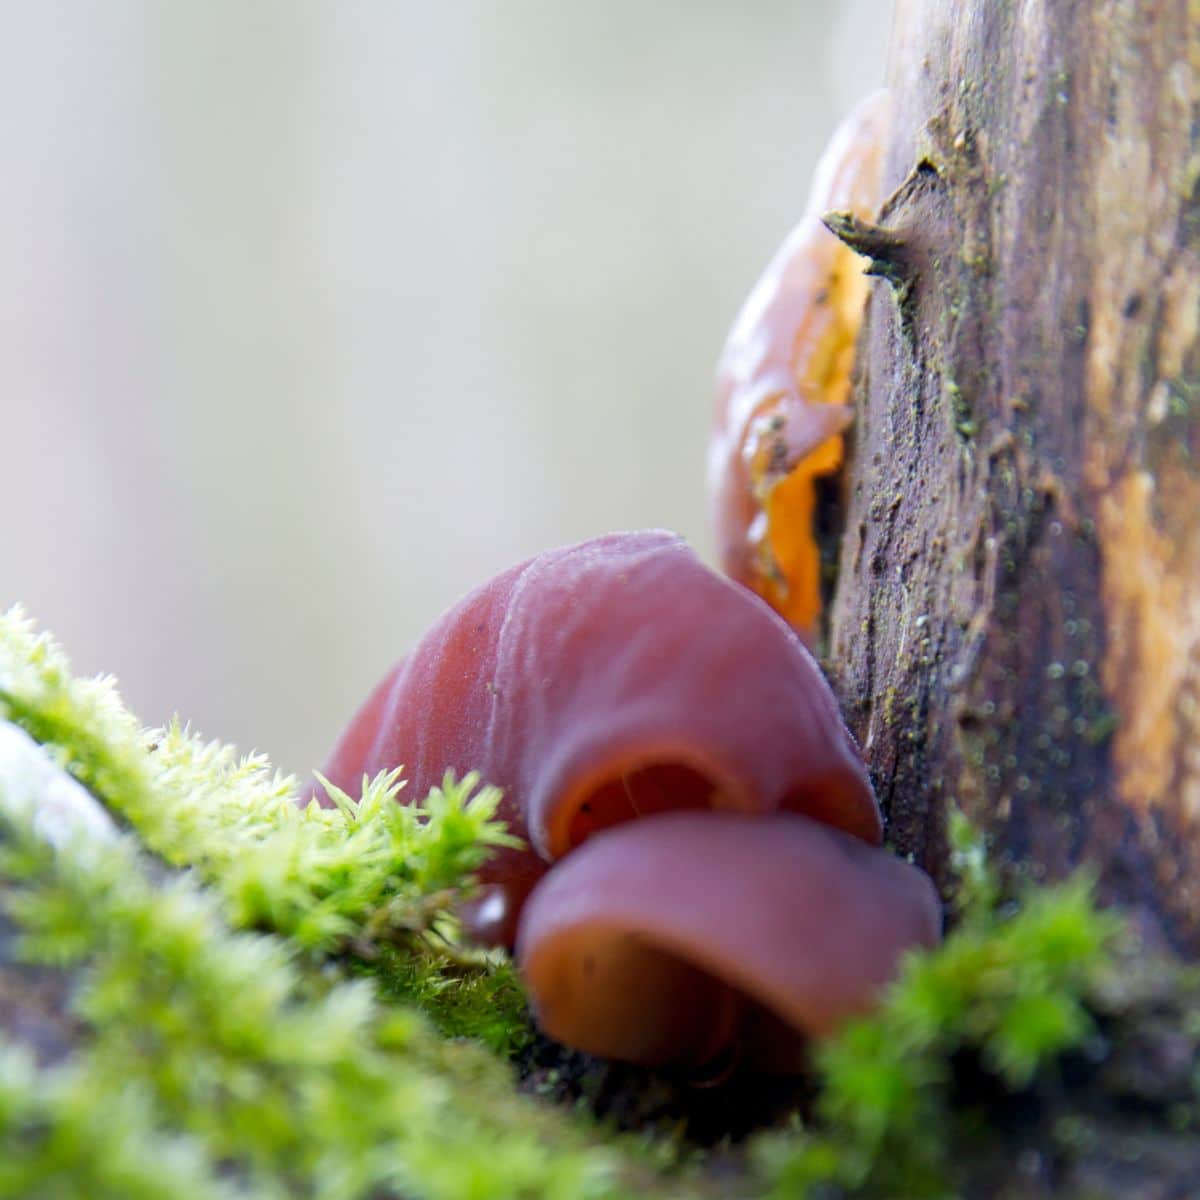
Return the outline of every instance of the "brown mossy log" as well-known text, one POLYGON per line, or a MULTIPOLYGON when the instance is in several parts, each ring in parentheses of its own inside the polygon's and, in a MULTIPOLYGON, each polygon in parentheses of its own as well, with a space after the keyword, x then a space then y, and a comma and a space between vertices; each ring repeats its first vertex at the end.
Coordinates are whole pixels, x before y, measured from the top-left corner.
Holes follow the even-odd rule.
POLYGON ((1102 896, 1131 910, 1146 929, 1192 956, 1200 953, 1200 5, 1194 0, 1080 0, 1024 5, 998 0, 900 0, 890 82, 897 109, 886 179, 892 191, 874 226, 833 222, 841 237, 875 257, 876 284, 860 349, 855 447, 827 646, 835 687, 871 766, 897 845, 945 879, 945 807, 955 801, 990 834, 998 857, 1053 878, 1086 861, 1099 871, 1102 896))

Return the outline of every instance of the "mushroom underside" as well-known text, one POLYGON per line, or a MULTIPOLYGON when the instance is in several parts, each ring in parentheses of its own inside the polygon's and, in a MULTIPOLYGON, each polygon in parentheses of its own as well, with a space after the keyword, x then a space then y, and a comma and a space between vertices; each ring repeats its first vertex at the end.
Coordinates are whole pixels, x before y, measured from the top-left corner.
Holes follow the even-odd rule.
POLYGON ((805 1039, 834 1032, 846 1019, 868 1010, 910 946, 935 944, 940 932, 940 904, 925 873, 858 839, 798 814, 684 810, 661 812, 604 828, 552 867, 530 893, 519 918, 516 953, 539 1024, 547 1034, 569 1045, 605 1057, 640 1063, 701 1066, 732 1056, 756 1070, 788 1072, 797 1068, 805 1039))
POLYGON ((622 730, 616 737, 579 742, 570 770, 554 774, 526 810, 533 839, 548 860, 560 860, 598 833, 624 823, 674 811, 719 811, 762 815, 780 810, 802 814, 874 844, 881 842, 882 830, 878 807, 858 761, 831 754, 826 761, 795 771, 787 787, 763 783, 741 752, 704 745, 685 727, 649 740, 629 739, 622 730))

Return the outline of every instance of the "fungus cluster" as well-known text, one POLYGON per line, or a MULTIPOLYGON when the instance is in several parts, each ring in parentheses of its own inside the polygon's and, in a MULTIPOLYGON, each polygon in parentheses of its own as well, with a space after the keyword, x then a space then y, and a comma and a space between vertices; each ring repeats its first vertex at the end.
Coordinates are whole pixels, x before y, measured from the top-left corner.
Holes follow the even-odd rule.
POLYGON ((925 874, 881 850, 881 819, 861 760, 818 667, 794 632, 747 590, 709 571, 674 534, 645 532, 611 535, 542 554, 494 578, 452 607, 376 688, 342 734, 323 773, 334 785, 352 790, 363 775, 404 764, 411 795, 422 796, 450 769, 474 769, 505 790, 501 815, 526 846, 499 851, 482 869, 483 891, 463 917, 477 939, 514 948, 540 1026, 557 1040, 603 1056, 641 1063, 705 1065, 732 1055, 763 1070, 791 1070, 804 1037, 825 1035, 870 1005, 906 948, 937 941, 941 908, 925 874))

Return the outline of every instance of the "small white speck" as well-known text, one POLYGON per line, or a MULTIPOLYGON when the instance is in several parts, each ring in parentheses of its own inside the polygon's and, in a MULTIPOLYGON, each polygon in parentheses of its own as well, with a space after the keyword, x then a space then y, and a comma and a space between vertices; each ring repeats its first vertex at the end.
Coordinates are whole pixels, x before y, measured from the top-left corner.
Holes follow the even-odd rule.
POLYGON ((499 926, 506 919, 508 905, 506 896, 502 888, 494 888, 479 903, 473 916, 473 923, 482 929, 490 928, 499 926))
POLYGON ((1149 395, 1146 408, 1147 421, 1152 425, 1160 424, 1167 417, 1169 405, 1169 390, 1167 384, 1160 379, 1152 388, 1149 395))

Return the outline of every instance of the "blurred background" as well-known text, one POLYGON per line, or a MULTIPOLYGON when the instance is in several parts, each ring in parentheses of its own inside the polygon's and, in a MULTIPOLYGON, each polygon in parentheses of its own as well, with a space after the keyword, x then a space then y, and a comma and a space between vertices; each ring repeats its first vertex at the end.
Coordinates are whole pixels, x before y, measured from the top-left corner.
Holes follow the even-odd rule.
POLYGON ((0 21, 0 609, 18 601, 64 642, 78 670, 115 672, 128 703, 149 724, 178 712, 206 734, 269 752, 282 767, 307 774, 375 680, 436 615, 477 582, 539 549, 619 528, 670 526, 708 555, 703 471, 715 359, 739 303, 803 206, 815 157, 839 116, 883 79, 889 0, 562 4, 544 0, 139 3, 2 0, 0 21))

